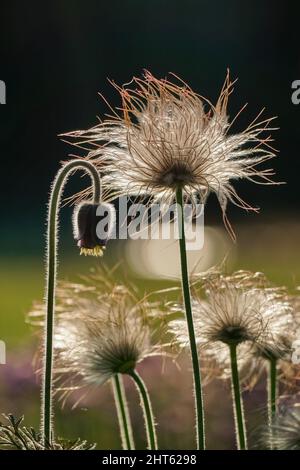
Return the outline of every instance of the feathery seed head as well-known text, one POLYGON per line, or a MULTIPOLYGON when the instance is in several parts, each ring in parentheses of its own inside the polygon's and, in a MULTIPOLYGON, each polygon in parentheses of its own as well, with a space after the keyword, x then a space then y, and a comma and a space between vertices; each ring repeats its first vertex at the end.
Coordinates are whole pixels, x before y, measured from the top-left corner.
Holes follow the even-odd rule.
POLYGON ((205 298, 201 298, 196 293, 193 301, 193 311, 195 319, 195 327, 199 344, 206 344, 218 342, 224 343, 228 345, 233 344, 239 344, 243 342, 256 342, 263 331, 260 300, 257 289, 253 287, 249 287, 249 278, 238 279, 237 276, 212 275, 202 282, 205 293, 205 298))
POLYGON ((291 362, 292 344, 295 338, 296 328, 293 313, 293 308, 288 298, 285 288, 266 287, 263 293, 265 300, 262 311, 265 325, 264 334, 260 336, 253 351, 254 355, 268 360, 273 359, 291 362))
MULTIPOLYGON (((285 299, 285 290, 270 287, 266 278, 260 273, 252 273, 240 271, 230 276, 219 274, 213 274, 202 281, 202 287, 205 297, 201 298, 195 294, 193 305, 193 310, 197 340, 200 347, 205 348, 207 359, 211 359, 218 363, 222 369, 222 376, 227 377, 229 370, 228 354, 227 345, 239 345, 239 366, 246 372, 245 379, 254 362, 258 364, 255 358, 270 358, 270 355, 283 358, 288 348, 287 343, 291 344, 292 330, 292 318, 290 305, 285 299)), ((172 323, 171 329, 181 345, 187 344, 187 332, 183 321, 179 320, 172 323)), ((194 290, 199 293, 196 285, 194 290)))
POLYGON ((274 421, 273 425, 271 427, 271 432, 267 434, 267 439, 270 443, 272 448, 278 450, 300 450, 300 403, 297 403, 292 406, 283 412, 276 415, 274 421))
POLYGON ((265 310, 264 317, 264 321, 266 325, 264 333, 258 340, 251 352, 252 358, 251 365, 248 369, 248 374, 250 379, 250 386, 254 385, 262 372, 264 372, 268 361, 276 361, 278 365, 278 379, 290 389, 298 386, 299 380, 299 366, 293 363, 292 358, 295 346, 294 343, 299 337, 300 330, 296 320, 296 313, 293 297, 287 294, 285 288, 272 288, 270 287, 266 289, 266 294, 269 299, 269 308, 265 310))
POLYGON ((230 226, 226 217, 226 208, 228 200, 247 210, 254 209, 240 198, 232 185, 232 181, 243 178, 262 184, 272 184, 273 169, 259 169, 260 164, 272 158, 276 154, 270 144, 272 140, 268 132, 275 129, 270 127, 271 118, 260 120, 261 112, 245 130, 236 134, 230 133, 235 117, 230 124, 227 112, 228 97, 234 89, 228 73, 215 107, 206 99, 196 93, 185 83, 179 80, 179 84, 163 79, 157 79, 149 72, 145 72, 144 78, 133 78, 131 82, 121 87, 114 85, 120 94, 122 101, 121 116, 113 110, 113 116, 90 130, 74 132, 66 135, 76 139, 76 145, 91 143, 91 149, 88 158, 105 170, 104 183, 115 189, 117 195, 150 195, 155 199, 169 203, 174 197, 174 193, 177 188, 183 188, 186 195, 192 199, 199 196, 204 202, 210 192, 217 194, 223 213, 224 221, 230 231, 230 226))
POLYGON ((77 382, 77 388, 89 384, 102 384, 118 373, 126 374, 131 372, 140 361, 150 356, 161 354, 161 349, 154 342, 150 322, 147 313, 150 306, 146 300, 138 300, 135 296, 127 287, 115 285, 108 288, 105 293, 99 293, 90 286, 85 289, 83 285, 65 284, 58 291, 58 320, 55 333, 56 373, 65 384, 65 379, 77 382))

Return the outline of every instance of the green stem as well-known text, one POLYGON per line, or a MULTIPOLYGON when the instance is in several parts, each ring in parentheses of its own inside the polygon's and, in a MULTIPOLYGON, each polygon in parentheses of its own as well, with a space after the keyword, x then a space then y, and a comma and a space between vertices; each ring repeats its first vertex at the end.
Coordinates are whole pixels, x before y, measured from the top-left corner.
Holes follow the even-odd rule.
POLYGON ((246 450, 247 448, 246 426, 245 425, 244 413, 240 385, 238 368, 237 359, 237 344, 232 344, 229 346, 230 350, 231 367, 232 387, 232 394, 234 410, 236 432, 237 444, 238 450, 246 450))
POLYGON ((155 428, 154 419, 150 398, 146 386, 142 379, 136 371, 131 371, 129 375, 132 377, 140 394, 141 400, 141 404, 143 411, 144 417, 147 436, 148 446, 148 450, 158 450, 157 444, 157 440, 155 428))
POLYGON ((112 378, 112 384, 119 423, 122 446, 123 450, 134 450, 135 448, 132 431, 131 421, 124 388, 123 381, 121 375, 117 374, 112 378))
POLYGON ((184 217, 184 209, 182 189, 177 189, 176 196, 176 200, 179 207, 180 208, 178 216, 179 238, 181 265, 182 287, 185 306, 186 318, 189 336, 190 348, 193 368, 196 417, 197 443, 197 448, 201 450, 205 450, 205 429, 203 403, 201 380, 201 373, 196 342, 193 319, 190 294, 187 259, 185 238, 184 217))
POLYGON ((94 203, 99 203, 101 195, 101 187, 100 178, 97 170, 92 163, 84 160, 74 160, 64 165, 58 172, 53 184, 50 197, 48 217, 47 242, 47 254, 46 291, 46 298, 47 312, 45 328, 45 351, 42 402, 42 430, 45 440, 50 442, 53 437, 52 428, 52 378, 53 356, 53 332, 56 282, 57 270, 57 246, 58 216, 63 188, 67 181, 69 175, 74 171, 78 169, 82 169, 89 173, 93 182, 93 199, 94 203))
MULTIPOLYGON (((271 358, 267 360, 269 364, 268 385, 268 420, 270 432, 270 439, 272 436, 272 427, 274 419, 276 412, 277 388, 277 362, 276 358, 271 358)), ((272 438, 271 441, 272 443, 272 438)))

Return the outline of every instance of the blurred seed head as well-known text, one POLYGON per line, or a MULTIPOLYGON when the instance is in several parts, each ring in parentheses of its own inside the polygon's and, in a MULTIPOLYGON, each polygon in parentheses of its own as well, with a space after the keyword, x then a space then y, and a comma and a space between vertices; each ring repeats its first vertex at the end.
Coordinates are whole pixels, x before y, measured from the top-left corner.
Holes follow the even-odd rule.
MULTIPOLYGON (((117 373, 128 374, 136 367, 138 363, 151 356, 165 354, 163 345, 158 343, 163 328, 160 324, 155 322, 154 312, 159 310, 156 303, 151 303, 145 298, 139 299, 131 288, 122 284, 110 283, 107 278, 105 283, 99 283, 100 278, 94 277, 88 278, 82 283, 61 283, 57 291, 57 320, 55 328, 54 343, 55 360, 54 371, 56 387, 62 399, 66 398, 71 392, 91 384, 102 385, 117 373)), ((38 312, 36 308, 33 318, 37 318, 38 312)))
POLYGON ((288 300, 286 290, 282 288, 267 287, 258 294, 262 297, 262 310, 264 322, 266 325, 263 335, 259 338, 254 351, 254 354, 265 359, 280 359, 290 361, 291 359, 292 346, 295 336, 295 325, 292 306, 288 300))
POLYGON ((269 361, 276 361, 277 367, 278 380, 286 387, 290 389, 294 388, 300 379, 299 366, 292 363, 292 356, 294 349, 294 343, 299 337, 300 331, 296 319, 296 311, 292 301, 292 297, 288 294, 286 288, 282 287, 278 287, 265 287, 264 293, 268 307, 264 309, 263 315, 265 326, 264 331, 251 351, 252 359, 248 366, 249 387, 253 387, 265 370, 269 361))
POLYGON ((271 444, 271 448, 278 450, 300 450, 300 402, 294 404, 283 412, 279 413, 275 416, 274 423, 271 427, 270 432, 265 434, 265 440, 271 444))

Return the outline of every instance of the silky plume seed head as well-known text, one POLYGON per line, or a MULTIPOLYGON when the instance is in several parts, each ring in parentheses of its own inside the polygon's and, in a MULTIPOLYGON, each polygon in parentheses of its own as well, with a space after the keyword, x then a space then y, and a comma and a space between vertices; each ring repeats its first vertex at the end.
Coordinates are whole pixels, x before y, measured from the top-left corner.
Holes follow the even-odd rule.
POLYGON ((106 203, 95 204, 90 202, 82 202, 75 207, 73 217, 73 227, 74 237, 80 250, 80 254, 96 256, 103 256, 103 252, 110 237, 114 229, 116 219, 114 206, 112 204, 106 203))
POLYGON ((292 345, 297 336, 297 327, 294 316, 294 308, 285 287, 278 287, 268 286, 264 291, 265 299, 264 320, 267 325, 264 335, 259 340, 256 349, 255 354, 267 360, 279 360, 291 362, 292 345))
POLYGON ((91 149, 87 156, 95 165, 104 170, 103 185, 114 189, 116 195, 134 196, 139 195, 151 196, 152 200, 170 204, 177 189, 182 188, 185 196, 193 201, 200 199, 205 202, 209 193, 215 193, 222 208, 224 222, 231 235, 234 236, 226 215, 227 202, 231 202, 247 210, 256 210, 240 198, 232 184, 233 180, 244 179, 260 184, 274 184, 272 177, 275 171, 259 166, 275 156, 276 152, 272 147, 272 139, 269 132, 275 130, 270 124, 274 118, 261 119, 262 112, 252 121, 246 129, 235 134, 231 132, 232 125, 241 111, 230 122, 227 109, 229 97, 233 90, 233 85, 228 74, 218 99, 215 105, 195 92, 185 83, 176 77, 176 80, 158 79, 146 70, 143 78, 134 77, 131 82, 121 87, 114 84, 122 99, 121 115, 111 107, 113 115, 88 131, 78 131, 66 134, 67 138, 75 139, 77 147, 82 140, 84 149, 89 142, 91 149))
POLYGON ((287 409, 283 412, 279 412, 275 417, 270 429, 266 433, 266 439, 270 445, 272 449, 281 450, 300 450, 300 403, 296 403, 287 409))
MULTIPOLYGON (((149 302, 145 299, 138 299, 132 289, 122 284, 110 284, 108 280, 99 291, 99 280, 96 276, 92 278, 87 278, 85 283, 66 283, 60 284, 57 290, 57 319, 54 338, 55 365, 54 370, 56 389, 63 401, 74 391, 90 385, 102 385, 118 373, 130 374, 140 362, 146 358, 165 354, 162 338, 164 328, 154 321, 153 312, 159 309, 156 303, 149 302)), ((39 316, 37 307, 31 316, 36 324, 39 316)))
POLYGON ((214 275, 212 279, 208 278, 204 282, 205 297, 201 298, 196 291, 193 300, 193 310, 195 318, 195 327, 199 344, 203 344, 219 342, 229 345, 237 345, 244 342, 255 342, 262 333, 262 320, 258 306, 256 288, 245 289, 240 281, 237 285, 235 276, 226 276, 221 275, 217 276, 214 275))
MULTIPOLYGON (((261 274, 246 272, 237 272, 230 276, 219 274, 214 274, 198 281, 201 286, 201 293, 205 295, 201 297, 197 285, 193 287, 195 293, 193 303, 193 310, 196 336, 199 347, 205 350, 204 354, 208 362, 211 360, 217 364, 216 373, 227 379, 230 371, 228 352, 228 346, 233 345, 238 346, 238 359, 242 379, 248 381, 257 380, 258 370, 262 370, 260 360, 269 358, 271 354, 277 357, 283 354, 283 340, 279 341, 281 331, 282 336, 286 335, 285 342, 289 342, 288 335, 292 338, 292 321, 290 305, 285 301, 285 290, 270 287, 267 279, 261 274), (284 326, 284 331, 280 328, 284 326)), ((186 329, 181 319, 171 323, 171 330, 179 344, 183 346, 188 344, 186 329)))
POLYGON ((251 388, 255 385, 257 381, 265 372, 269 362, 276 362, 277 366, 277 380, 289 389, 294 389, 298 387, 299 379, 299 368, 292 360, 295 342, 299 337, 299 328, 295 319, 295 312, 293 303, 291 298, 287 293, 286 288, 267 287, 265 290, 266 303, 269 307, 264 309, 264 324, 265 322, 264 334, 259 338, 251 352, 251 361, 248 368, 249 386, 251 388))

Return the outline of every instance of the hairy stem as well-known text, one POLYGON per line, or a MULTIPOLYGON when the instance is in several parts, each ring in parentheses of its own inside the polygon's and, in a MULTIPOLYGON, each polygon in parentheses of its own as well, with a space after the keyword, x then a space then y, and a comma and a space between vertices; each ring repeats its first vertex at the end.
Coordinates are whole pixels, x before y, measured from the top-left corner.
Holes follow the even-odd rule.
POLYGON ((123 381, 121 375, 117 374, 112 378, 112 384, 115 402, 118 417, 122 447, 125 450, 134 450, 135 448, 132 431, 131 421, 124 388, 123 381))
POLYGON ((277 362, 276 358, 270 358, 268 361, 269 368, 268 379, 268 420, 270 432, 270 439, 272 436, 272 427, 274 419, 276 412, 277 388, 277 362))
POLYGON ((158 450, 157 444, 157 440, 155 428, 154 419, 150 398, 145 384, 142 379, 136 371, 131 371, 130 375, 134 381, 139 392, 141 399, 141 404, 143 411, 144 417, 147 436, 148 446, 148 450, 158 450))
POLYGON ((178 189, 176 193, 176 200, 180 210, 178 216, 179 238, 181 265, 182 288, 185 306, 186 318, 189 336, 190 348, 192 363, 193 367, 194 387, 196 418, 197 442, 197 448, 201 450, 205 450, 205 429, 203 403, 201 380, 201 373, 196 342, 192 310, 191 303, 187 258, 185 236, 183 198, 182 189, 178 189))
POLYGON ((42 431, 46 442, 51 442, 53 437, 52 426, 52 378, 53 356, 53 330, 54 320, 55 294, 57 271, 58 216, 63 188, 67 180, 71 173, 78 169, 85 170, 91 177, 93 184, 93 199, 94 203, 100 202, 101 192, 101 187, 100 178, 97 170, 92 163, 84 160, 74 160, 66 164, 59 170, 53 183, 50 197, 48 217, 47 242, 46 281, 46 310, 47 308, 45 327, 45 353, 43 373, 42 412, 42 431))
POLYGON ((234 409, 235 423, 237 444, 238 450, 247 450, 247 444, 246 429, 244 415, 243 404, 241 394, 239 375, 238 369, 237 358, 237 344, 233 344, 229 346, 230 350, 231 368, 232 389, 233 407, 234 409))

